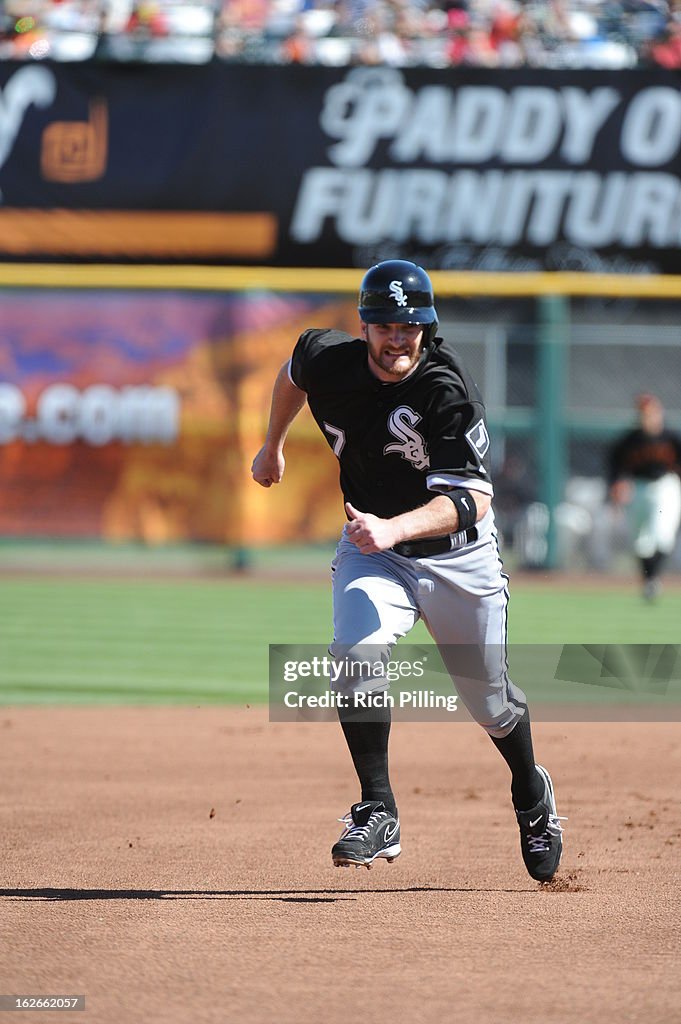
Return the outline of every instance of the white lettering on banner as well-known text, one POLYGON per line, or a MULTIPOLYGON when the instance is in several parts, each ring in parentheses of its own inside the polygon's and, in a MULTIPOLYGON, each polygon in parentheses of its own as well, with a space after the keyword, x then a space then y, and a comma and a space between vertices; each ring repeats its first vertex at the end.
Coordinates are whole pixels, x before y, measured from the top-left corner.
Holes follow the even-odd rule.
POLYGON ((439 221, 448 186, 448 176, 443 172, 427 170, 413 170, 404 173, 403 188, 398 200, 399 206, 394 211, 396 240, 404 241, 417 234, 424 242, 431 242, 437 239, 440 228, 439 221))
POLYGON ((627 176, 622 173, 614 172, 605 179, 593 172, 585 172, 579 175, 579 187, 573 189, 570 203, 567 208, 565 223, 565 233, 576 244, 589 247, 601 247, 609 244, 616 233, 617 219, 620 213, 627 184, 627 176))
POLYGON ((42 393, 37 402, 37 418, 41 426, 41 433, 50 443, 60 445, 73 443, 76 439, 78 432, 77 419, 77 412, 79 397, 78 389, 68 384, 56 384, 49 387, 42 393))
POLYGON ((681 93, 671 88, 659 87, 653 87, 643 90, 634 97, 627 111, 622 130, 621 143, 623 155, 633 164, 649 167, 665 165, 677 153, 681 144, 681 93))
POLYGON ((665 174, 641 174, 636 176, 629 191, 627 205, 627 215, 622 227, 621 237, 624 245, 639 246, 646 240, 657 246, 678 245, 681 240, 679 232, 681 220, 681 207, 680 182, 665 174))
POLYGON ((18 440, 34 442, 40 440, 57 445, 66 445, 79 441, 98 447, 112 442, 172 444, 179 435, 180 400, 176 392, 168 387, 139 386, 116 389, 107 385, 93 385, 81 391, 71 384, 61 383, 50 385, 38 396, 35 418, 26 418, 27 401, 20 388, 5 382, 0 387, 0 444, 18 440))
POLYGON ((179 437, 180 421, 180 398, 178 393, 169 387, 151 386, 124 387, 118 394, 118 417, 117 430, 121 441, 128 443, 139 441, 150 443, 172 444, 179 437))
POLYGON ((7 383, 0 383, 0 444, 14 439, 17 435, 18 424, 22 422, 26 407, 26 400, 21 390, 14 385, 7 383))
POLYGON ((474 242, 483 244, 494 235, 495 226, 502 209, 502 192, 505 182, 504 171, 491 170, 484 174, 473 171, 462 171, 452 177, 449 185, 446 206, 447 213, 444 228, 448 239, 469 239, 474 242))
POLYGON ((321 126, 327 134, 342 141, 331 147, 330 154, 332 161, 341 166, 357 166, 369 159, 379 139, 392 136, 404 122, 411 100, 411 92, 404 85, 401 73, 389 70, 359 69, 363 74, 359 75, 350 73, 343 82, 330 88, 327 93, 320 119, 321 126))
POLYGON ((497 222, 492 234, 493 241, 508 245, 515 245, 525 236, 531 245, 544 246, 553 241, 558 235, 566 203, 574 192, 575 172, 563 171, 529 172, 513 171, 505 179, 506 186, 497 213, 497 222))
POLYGON ((508 120, 505 126, 505 139, 501 152, 503 162, 525 164, 538 162, 546 158, 554 149, 562 128, 562 119, 559 112, 560 96, 552 89, 541 87, 518 87, 514 93, 514 101, 510 106, 508 120))
POLYGON ((393 221, 394 214, 400 202, 400 187, 399 172, 388 170, 382 173, 378 187, 376 175, 368 169, 354 171, 348 176, 348 172, 338 169, 349 189, 347 200, 338 218, 338 234, 348 241, 356 239, 360 242, 369 242, 384 235, 393 221))
POLYGON ((453 123, 450 127, 451 135, 451 144, 448 151, 448 159, 462 163, 488 161, 497 152, 502 134, 506 95, 501 89, 485 87, 463 87, 458 94, 458 99, 454 110, 453 123))
POLYGON ((452 96, 450 91, 438 86, 425 86, 420 90, 418 116, 410 116, 403 125, 391 148, 391 154, 394 159, 402 163, 412 162, 422 156, 434 163, 445 162, 449 157, 449 150, 447 146, 447 127, 450 121, 452 112, 452 96))
POLYGON ((592 155, 597 134, 619 103, 619 95, 615 89, 604 87, 594 89, 590 94, 579 88, 565 87, 561 92, 566 111, 565 132, 561 154, 568 163, 577 165, 586 163, 592 155))
POLYGON ((369 244, 377 239, 401 243, 409 239, 428 245, 458 242, 512 246, 526 239, 533 245, 546 246, 559 237, 562 229, 568 241, 578 245, 677 247, 681 241, 680 217, 681 181, 670 174, 612 172, 602 176, 590 171, 460 171, 450 175, 438 170, 373 171, 368 169, 315 168, 306 175, 293 216, 290 235, 299 243, 318 240, 328 219, 334 223, 340 240, 352 245, 369 244))
POLYGON ((4 164, 11 153, 18 134, 21 128, 27 109, 32 105, 43 108, 48 106, 54 101, 56 93, 56 81, 53 72, 44 67, 23 67, 13 73, 0 91, 0 169, 4 164))
POLYGON ((328 151, 330 166, 309 168, 303 176, 291 219, 290 234, 297 243, 314 244, 329 226, 343 243, 357 247, 394 244, 512 246, 525 243, 546 250, 560 240, 572 246, 677 248, 681 239, 681 179, 668 165, 681 151, 681 93, 669 87, 648 86, 629 96, 610 84, 589 90, 571 85, 558 87, 518 85, 505 90, 495 85, 427 85, 411 89, 399 69, 355 68, 326 92, 319 121, 332 142, 328 151), (614 149, 602 161, 607 173, 598 173, 589 167, 608 124, 614 149))
MULTIPOLYGON (((340 140, 329 148, 329 157, 336 166, 357 167, 369 162, 381 140, 390 140, 389 157, 398 163, 408 163, 424 158, 433 163, 479 163, 498 158, 502 163, 528 165, 547 159, 558 146, 559 155, 571 164, 584 163, 591 157, 598 133, 621 99, 616 89, 602 86, 589 92, 569 85, 556 90, 541 86, 518 86, 507 91, 495 86, 463 86, 455 90, 447 86, 424 86, 415 92, 404 85, 403 75, 395 69, 356 68, 326 92, 320 119, 321 127, 329 137, 340 140)), ((667 109, 661 96, 652 98, 654 110, 667 109)), ((671 89, 650 88, 639 94, 654 93, 675 94, 671 89)), ((643 109, 643 121, 650 115, 643 109)), ((637 121, 632 129, 641 131, 637 121)))
POLYGON ((319 237, 323 223, 327 217, 335 218, 343 203, 347 184, 345 174, 333 168, 316 167, 305 172, 292 219, 290 231, 293 237, 300 242, 311 242, 319 237))

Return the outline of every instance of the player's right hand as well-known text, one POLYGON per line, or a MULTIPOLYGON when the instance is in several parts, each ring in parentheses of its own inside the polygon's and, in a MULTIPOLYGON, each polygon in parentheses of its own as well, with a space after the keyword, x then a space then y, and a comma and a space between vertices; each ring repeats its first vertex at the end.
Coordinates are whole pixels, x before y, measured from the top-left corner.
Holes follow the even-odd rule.
POLYGON ((274 483, 279 483, 284 475, 285 461, 282 451, 273 451, 264 445, 254 458, 251 468, 253 479, 263 487, 269 487, 274 483))

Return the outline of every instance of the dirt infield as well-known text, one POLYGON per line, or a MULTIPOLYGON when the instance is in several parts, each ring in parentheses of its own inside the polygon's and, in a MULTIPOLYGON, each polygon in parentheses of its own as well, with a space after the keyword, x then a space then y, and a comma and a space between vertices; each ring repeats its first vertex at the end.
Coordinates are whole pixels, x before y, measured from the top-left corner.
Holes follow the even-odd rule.
MULTIPOLYGON (((681 881, 680 724, 536 723, 536 747, 555 779, 560 813, 568 815, 564 863, 555 884, 542 888, 529 879, 522 865, 508 792, 507 769, 480 728, 471 724, 399 724, 393 731, 393 772, 403 823, 403 855, 393 866, 340 870, 330 865, 329 849, 340 827, 335 820, 356 796, 343 739, 335 724, 268 724, 264 709, 196 708, 0 708, 2 791, 0 802, 0 992, 7 994, 85 994, 86 1012, 60 1013, 56 1020, 81 1024, 242 1022, 246 1024, 383 1021, 417 1024, 643 1022, 665 1024, 678 1020, 681 998, 679 890, 681 881)), ((7 1019, 46 1022, 54 1014, 24 1012, 7 1019)))

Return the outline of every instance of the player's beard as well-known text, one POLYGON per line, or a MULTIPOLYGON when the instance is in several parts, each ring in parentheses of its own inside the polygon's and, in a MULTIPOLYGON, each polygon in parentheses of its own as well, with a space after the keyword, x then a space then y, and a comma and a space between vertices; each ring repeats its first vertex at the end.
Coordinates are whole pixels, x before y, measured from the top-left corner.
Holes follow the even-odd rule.
POLYGON ((387 375, 392 381, 396 382, 403 379, 411 373, 417 365, 420 359, 422 350, 422 341, 413 346, 406 345, 377 344, 373 341, 368 341, 367 344, 370 367, 375 374, 377 369, 387 375))

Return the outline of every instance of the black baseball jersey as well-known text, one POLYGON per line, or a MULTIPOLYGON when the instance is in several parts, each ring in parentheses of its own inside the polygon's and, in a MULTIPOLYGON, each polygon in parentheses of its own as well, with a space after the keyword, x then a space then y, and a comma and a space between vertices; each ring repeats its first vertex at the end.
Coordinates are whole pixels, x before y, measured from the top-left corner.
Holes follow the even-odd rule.
POLYGON ((668 473, 681 470, 681 437, 665 429, 658 434, 652 435, 638 428, 626 434, 610 451, 609 478, 610 483, 625 477, 648 481, 656 480, 668 473))
POLYGON ((382 383, 369 369, 366 342, 340 331, 311 329, 300 335, 290 363, 291 380, 306 393, 311 412, 340 463, 340 484, 345 499, 361 510, 386 519, 423 505, 434 497, 434 492, 460 486, 493 493, 487 457, 489 446, 484 407, 478 389, 451 345, 438 337, 424 349, 419 364, 406 379, 395 383, 382 383))

